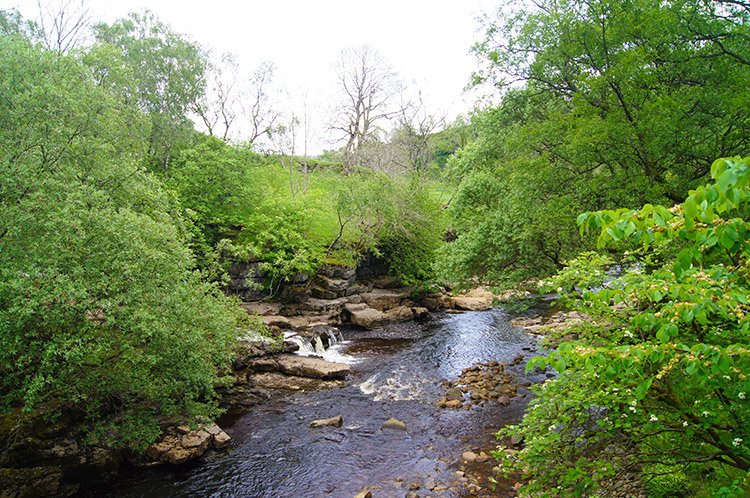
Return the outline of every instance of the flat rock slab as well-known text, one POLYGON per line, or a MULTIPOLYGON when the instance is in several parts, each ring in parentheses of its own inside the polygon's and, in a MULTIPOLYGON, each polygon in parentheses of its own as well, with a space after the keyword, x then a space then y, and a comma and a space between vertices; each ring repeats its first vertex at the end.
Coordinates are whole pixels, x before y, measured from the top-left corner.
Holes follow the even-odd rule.
POLYGON ((258 302, 249 302, 247 303, 242 303, 240 306, 246 310, 250 314, 255 314, 263 316, 274 315, 279 315, 282 308, 282 303, 258 302))
POLYGON ((382 311, 398 306, 402 300, 408 298, 411 294, 413 288, 407 288, 388 290, 390 289, 379 289, 375 288, 370 292, 361 294, 362 299, 370 307, 382 311))
POLYGON ((351 323, 368 329, 373 329, 382 327, 389 324, 403 322, 411 320, 415 318, 415 310, 418 308, 412 308, 404 306, 397 306, 384 312, 373 308, 365 307, 361 309, 356 309, 352 307, 348 308, 351 323))
POLYGON ((346 382, 342 380, 324 380, 293 376, 288 375, 276 372, 263 372, 248 375, 247 382, 253 389, 299 391, 313 391, 321 389, 337 388, 342 387, 346 382))
POLYGON ((278 365, 278 371, 290 375, 328 380, 331 379, 343 379, 350 373, 350 367, 345 364, 327 361, 319 358, 293 355, 291 354, 284 354, 273 357, 278 365))

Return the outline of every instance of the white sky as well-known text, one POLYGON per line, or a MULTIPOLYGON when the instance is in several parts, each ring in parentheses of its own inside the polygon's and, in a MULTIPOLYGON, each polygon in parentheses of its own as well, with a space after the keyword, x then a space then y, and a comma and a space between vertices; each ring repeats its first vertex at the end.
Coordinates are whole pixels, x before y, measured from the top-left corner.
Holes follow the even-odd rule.
MULTIPOLYGON (((480 25, 476 18, 484 12, 493 13, 500 2, 494 0, 259 0, 86 0, 95 20, 110 23, 132 11, 151 10, 163 22, 194 41, 219 53, 228 52, 236 53, 242 74, 248 75, 265 60, 276 66, 274 81, 294 94, 306 91, 309 105, 322 109, 329 108, 336 89, 334 64, 342 49, 366 44, 378 51, 411 88, 421 90, 429 114, 446 115, 450 119, 471 109, 475 98, 462 93, 476 65, 474 56, 469 53, 471 46, 481 38, 480 25)), ((17 7, 25 17, 36 18, 38 9, 36 0, 0 0, 0 6, 17 7)), ((40 0, 56 5, 62 0, 40 0)))

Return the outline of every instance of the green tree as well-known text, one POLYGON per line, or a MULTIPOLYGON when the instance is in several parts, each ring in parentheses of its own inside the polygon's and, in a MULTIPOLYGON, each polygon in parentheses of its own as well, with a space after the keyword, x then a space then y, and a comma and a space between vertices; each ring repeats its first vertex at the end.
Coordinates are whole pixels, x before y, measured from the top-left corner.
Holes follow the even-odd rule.
MULTIPOLYGON (((492 82, 503 90, 502 103, 480 118, 480 138, 456 158, 452 169, 459 178, 490 173, 503 181, 505 190, 523 203, 510 211, 525 211, 538 229, 518 234, 518 224, 498 223, 497 245, 511 243, 523 259, 521 267, 534 258, 541 262, 541 271, 557 267, 575 254, 575 217, 578 211, 680 201, 691 188, 703 182, 714 158, 739 154, 747 148, 750 129, 750 77, 747 11, 739 4, 717 1, 694 2, 690 1, 656 2, 649 0, 541 1, 533 8, 507 7, 497 19, 486 24, 486 38, 475 47, 484 65, 476 80, 492 82), (532 259, 524 257, 528 250, 538 246, 532 259)), ((479 237, 458 221, 458 237, 479 237)), ((514 200, 498 200, 504 213, 514 200)), ((474 251, 468 251, 466 257, 481 257, 474 251)))
POLYGON ((585 213, 578 218, 582 230, 596 231, 600 248, 629 240, 641 246, 640 257, 669 246, 677 249, 663 266, 648 274, 639 265, 595 291, 586 289, 593 268, 579 261, 548 283, 560 291, 567 303, 586 313, 589 319, 575 328, 581 339, 562 343, 554 354, 529 362, 527 370, 549 363, 562 374, 538 390, 539 395, 521 426, 509 431, 525 435, 527 443, 515 468, 529 467, 532 479, 527 489, 531 496, 588 496, 600 488, 611 489, 627 475, 639 475, 646 484, 664 482, 664 476, 689 474, 709 479, 701 483, 706 496, 744 496, 750 489, 750 404, 748 400, 750 359, 748 345, 750 298, 750 158, 718 159, 710 169, 715 182, 697 188, 680 204, 670 207, 647 204, 641 208, 585 213))
POLYGON ((201 281, 186 243, 187 229, 175 196, 139 167, 147 144, 139 140, 145 117, 121 97, 97 84, 95 73, 76 56, 47 52, 21 36, 0 37, 0 233, 0 404, 4 408, 71 410, 84 414, 88 424, 125 428, 119 434, 120 441, 140 446, 157 436, 156 415, 177 417, 214 416, 217 412, 214 389, 220 370, 228 361, 244 314, 214 286, 201 281))
MULTIPOLYGON (((132 13, 110 25, 102 23, 95 26, 95 37, 99 44, 111 46, 117 50, 130 71, 129 79, 123 81, 128 101, 149 115, 152 122, 148 153, 155 166, 166 172, 176 151, 189 145, 193 132, 193 124, 188 117, 189 113, 199 108, 205 93, 205 77, 208 61, 200 46, 174 31, 168 26, 159 21, 153 13, 147 11, 141 14, 132 13)), ((98 68, 100 72, 119 69, 106 66, 98 68)))

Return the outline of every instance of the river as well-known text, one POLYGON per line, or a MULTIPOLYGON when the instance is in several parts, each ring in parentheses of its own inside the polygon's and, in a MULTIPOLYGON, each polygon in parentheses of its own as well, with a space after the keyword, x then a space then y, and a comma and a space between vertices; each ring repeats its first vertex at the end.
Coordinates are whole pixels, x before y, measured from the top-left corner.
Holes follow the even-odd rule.
MULTIPOLYGON (((502 426, 519 421, 531 394, 524 388, 518 388, 519 395, 506 407, 491 401, 464 411, 434 407, 443 394, 441 379, 455 380, 463 369, 479 362, 497 361, 509 363, 520 354, 534 354, 536 339, 509 325, 509 316, 500 309, 460 314, 434 314, 424 321, 394 325, 376 331, 341 328, 342 340, 325 353, 331 360, 349 362, 351 370, 347 387, 317 391, 275 395, 268 401, 239 416, 225 417, 218 422, 233 439, 230 451, 174 470, 165 467, 123 469, 123 478, 106 488, 85 490, 80 497, 138 497, 149 498, 190 497, 237 497, 260 498, 301 497, 352 498, 364 488, 370 488, 373 498, 404 497, 412 484, 420 486, 415 492, 421 497, 514 496, 515 479, 499 479, 496 487, 488 482, 494 462, 468 463, 462 457, 463 451, 488 452, 495 447, 494 432, 502 426), (343 415, 343 427, 308 428, 310 421, 343 415), (380 428, 391 417, 406 423, 407 432, 380 428)), ((507 368, 523 381, 539 382, 544 375, 524 379, 523 362, 507 368)))

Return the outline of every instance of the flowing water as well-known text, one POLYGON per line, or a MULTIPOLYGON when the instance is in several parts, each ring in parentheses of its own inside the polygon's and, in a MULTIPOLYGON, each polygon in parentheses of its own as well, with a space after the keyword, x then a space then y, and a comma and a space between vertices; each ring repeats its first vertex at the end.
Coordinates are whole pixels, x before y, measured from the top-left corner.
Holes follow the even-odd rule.
MULTIPOLYGON (((491 450, 495 444, 493 434, 499 427, 519 421, 530 395, 524 388, 509 406, 503 407, 492 402, 467 410, 438 409, 434 406, 443 394, 440 379, 456 379, 463 369, 477 362, 497 361, 509 363, 519 354, 529 355, 536 340, 509 325, 509 315, 499 309, 461 314, 437 314, 424 321, 401 324, 374 331, 342 329, 340 337, 330 339, 336 343, 324 353, 328 359, 350 363, 351 371, 347 387, 319 391, 274 395, 269 401, 241 415, 218 421, 233 440, 230 452, 177 469, 158 468, 129 470, 123 479, 105 489, 87 490, 81 497, 247 497, 252 498, 303 497, 351 498, 368 486, 374 498, 404 497, 411 483, 420 483, 420 497, 472 497, 455 472, 463 469, 483 487, 478 496, 513 496, 512 481, 500 481, 494 491, 487 482, 493 463, 467 465, 461 457, 466 450, 491 450), (308 428, 310 421, 343 415, 343 427, 308 428), (406 423, 407 431, 381 429, 382 423, 393 417, 406 423)), ((523 363, 510 371, 523 376, 523 363)), ((538 382, 543 376, 527 379, 538 382)))

